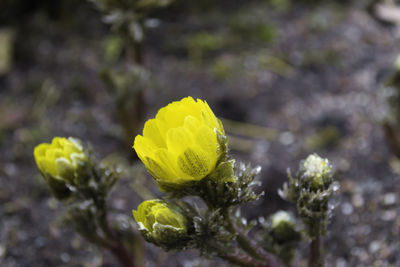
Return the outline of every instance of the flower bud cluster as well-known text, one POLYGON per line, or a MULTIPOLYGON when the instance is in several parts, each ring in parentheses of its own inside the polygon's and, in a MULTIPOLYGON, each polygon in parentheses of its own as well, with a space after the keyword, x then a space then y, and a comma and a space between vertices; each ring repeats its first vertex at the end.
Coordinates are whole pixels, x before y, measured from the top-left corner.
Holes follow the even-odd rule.
MULTIPOLYGON (((169 198, 181 198, 187 196, 198 196, 206 203, 207 207, 215 210, 229 207, 257 199, 259 196, 251 190, 253 180, 260 170, 242 166, 237 177, 235 173, 235 161, 227 157, 227 140, 222 123, 214 114, 206 102, 199 99, 195 100, 191 96, 172 103, 160 109, 154 119, 149 120, 145 123, 143 134, 136 136, 133 147, 141 160, 157 183, 160 190, 168 194, 169 198)), ((144 202, 139 206, 138 211, 134 211, 134 216, 142 233, 148 241, 167 248, 176 248, 176 237, 181 237, 181 240, 186 240, 182 234, 186 232, 186 228, 170 227, 173 223, 172 221, 167 222, 160 228, 153 227, 145 222, 153 222, 156 218, 155 214, 161 215, 168 212, 164 208, 171 206, 166 202, 161 200, 152 200, 152 202, 144 202), (164 209, 159 209, 155 207, 161 207, 162 202, 164 209)), ((182 223, 185 216, 193 232, 186 234, 200 236, 202 229, 210 230, 205 219, 194 224, 195 212, 190 215, 186 213, 181 213, 176 209, 171 209, 169 214, 174 214, 182 223)), ((170 218, 174 216, 163 216, 163 218, 170 218)), ((208 217, 218 218, 219 215, 208 217)))
POLYGON ((289 183, 284 185, 283 189, 279 192, 282 197, 296 205, 297 209, 310 237, 325 233, 330 211, 328 203, 334 191, 336 183, 334 183, 332 171, 332 167, 327 159, 323 159, 316 154, 313 154, 308 156, 305 160, 301 161, 298 174, 294 177, 289 173, 289 183))

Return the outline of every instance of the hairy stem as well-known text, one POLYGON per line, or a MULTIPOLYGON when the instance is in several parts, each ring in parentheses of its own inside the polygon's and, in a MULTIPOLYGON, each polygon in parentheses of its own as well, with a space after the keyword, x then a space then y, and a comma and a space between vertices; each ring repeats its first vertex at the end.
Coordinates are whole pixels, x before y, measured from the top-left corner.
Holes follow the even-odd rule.
MULTIPOLYGON (((133 137, 139 134, 140 130, 139 126, 145 114, 144 88, 141 88, 134 93, 133 98, 134 103, 131 109, 128 109, 124 107, 120 108, 119 115, 123 123, 128 140, 133 137)), ((128 38, 127 57, 127 61, 133 64, 143 67, 144 65, 144 46, 142 40, 134 40, 128 38)), ((139 22, 143 29, 143 22, 139 21, 139 22)))
POLYGON ((245 267, 251 266, 256 267, 265 267, 269 266, 268 263, 256 260, 253 258, 246 255, 236 254, 231 254, 227 255, 220 255, 219 257, 226 261, 231 263, 234 264, 245 267))
POLYGON ((263 261, 266 264, 262 266, 276 267, 280 265, 275 257, 262 249, 257 243, 253 241, 248 239, 248 237, 238 230, 236 228, 233 224, 229 213, 229 209, 227 208, 223 210, 223 215, 227 223, 227 230, 231 233, 236 235, 237 241, 240 247, 249 255, 255 258, 255 259, 263 261))
MULTIPOLYGON (((319 229, 318 229, 317 234, 318 232, 317 236, 312 239, 310 245, 310 249, 308 266, 311 267, 321 267, 323 266, 323 262, 321 252, 321 238, 319 233, 319 229)), ((320 227, 318 226, 316 227, 318 228, 320 227)))
POLYGON ((396 134, 396 130, 394 129, 392 125, 391 125, 387 122, 386 121, 383 125, 384 133, 389 146, 389 148, 396 157, 400 158, 400 142, 396 134))
POLYGON ((98 218, 101 229, 104 233, 106 237, 110 242, 108 248, 114 255, 118 260, 122 266, 127 267, 135 267, 135 261, 133 255, 129 253, 124 245, 117 235, 114 232, 109 225, 107 218, 107 213, 106 204, 104 200, 94 199, 95 202, 100 214, 98 218))

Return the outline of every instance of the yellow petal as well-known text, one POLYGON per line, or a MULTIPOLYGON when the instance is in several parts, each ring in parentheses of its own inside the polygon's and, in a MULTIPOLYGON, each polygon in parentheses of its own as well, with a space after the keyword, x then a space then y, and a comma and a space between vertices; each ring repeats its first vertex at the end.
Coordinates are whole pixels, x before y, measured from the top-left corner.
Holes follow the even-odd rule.
POLYGON ((46 172, 48 173, 55 178, 57 178, 57 170, 55 162, 55 160, 47 158, 43 159, 45 160, 42 160, 40 164, 41 164, 40 169, 44 171, 42 172, 46 172))
POLYGON ((175 154, 175 155, 180 154, 188 147, 193 144, 194 144, 193 135, 184 127, 180 127, 176 128, 172 128, 168 130, 167 135, 167 146, 168 150, 175 154))
POLYGON ((150 140, 140 135, 137 135, 135 138, 133 147, 138 155, 141 160, 142 158, 142 160, 146 157, 153 157, 154 152, 157 148, 150 140))
POLYGON ((177 177, 178 177, 177 171, 176 169, 176 165, 173 160, 174 160, 174 155, 166 149, 163 148, 156 150, 154 157, 161 167, 165 169, 169 176, 164 178, 173 179, 177 177))
POLYGON ((184 122, 184 127, 190 131, 192 133, 196 133, 199 128, 200 128, 201 124, 197 118, 193 116, 189 115, 190 116, 185 117, 184 122))
POLYGON ((205 122, 208 125, 212 128, 214 129, 215 128, 223 134, 224 134, 224 130, 222 126, 223 125, 219 123, 218 120, 212 111, 206 101, 202 102, 204 101, 198 100, 201 101, 204 109, 203 110, 202 115, 205 122))
POLYGON ((217 159, 217 152, 218 144, 216 136, 213 130, 209 127, 205 125, 202 125, 202 126, 198 128, 195 136, 196 144, 202 149, 206 152, 212 157, 211 161, 216 161, 217 159))
POLYGON ((50 145, 51 144, 44 143, 35 147, 34 152, 34 157, 37 165, 39 165, 39 163, 45 156, 47 150, 49 149, 50 145))
POLYGON ((53 148, 46 151, 46 158, 50 160, 56 160, 58 158, 67 156, 63 153, 65 152, 60 148, 53 148))
POLYGON ((148 139, 152 141, 157 147, 166 147, 166 144, 164 139, 160 132, 158 125, 158 121, 155 119, 149 119, 145 124, 143 132, 143 136, 148 139))
POLYGON ((171 172, 161 163, 157 161, 152 158, 148 157, 147 157, 143 160, 142 160, 145 165, 152 176, 157 180, 164 180, 169 178, 174 176, 171 176, 171 172))
POLYGON ((182 172, 192 178, 196 179, 200 179, 205 177, 210 171, 210 166, 211 164, 209 159, 207 153, 201 150, 195 150, 191 148, 187 148, 178 158, 177 162, 179 167, 182 172))
POLYGON ((62 148, 66 140, 66 138, 60 137, 54 137, 51 144, 52 148, 62 148))

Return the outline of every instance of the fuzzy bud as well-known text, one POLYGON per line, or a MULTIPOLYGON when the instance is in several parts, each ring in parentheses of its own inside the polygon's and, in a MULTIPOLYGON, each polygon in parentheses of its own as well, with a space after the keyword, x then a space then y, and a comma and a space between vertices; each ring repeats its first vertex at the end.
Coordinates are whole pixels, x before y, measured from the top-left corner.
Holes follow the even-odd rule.
POLYGON ((76 185, 79 181, 83 173, 84 167, 88 160, 88 158, 81 145, 79 140, 69 137, 70 138, 54 137, 51 144, 43 143, 35 147, 34 152, 34 157, 38 168, 51 188, 55 196, 60 199, 67 197, 70 192, 67 185, 76 185))
POLYGON ((133 215, 139 227, 139 231, 142 233, 146 240, 159 246, 169 249, 179 247, 187 238, 187 219, 180 209, 176 206, 170 203, 157 199, 142 202, 139 206, 137 210, 133 210, 133 215))

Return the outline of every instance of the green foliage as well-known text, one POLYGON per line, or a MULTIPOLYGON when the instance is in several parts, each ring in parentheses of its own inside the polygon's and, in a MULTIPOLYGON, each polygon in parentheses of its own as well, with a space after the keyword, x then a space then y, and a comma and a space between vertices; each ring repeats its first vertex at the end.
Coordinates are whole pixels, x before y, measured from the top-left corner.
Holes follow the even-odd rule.
POLYGON ((10 29, 5 30, 5 29, 1 30, 0 28, 0 77, 6 74, 12 69, 13 63, 14 38, 15 32, 10 29))
POLYGON ((265 15, 264 11, 251 6, 232 16, 229 22, 230 27, 232 34, 236 35, 240 40, 242 40, 265 43, 266 42, 270 42, 276 39, 277 33, 275 26, 271 24, 268 19, 265 15))
POLYGON ((124 43, 123 39, 119 36, 110 35, 105 39, 104 44, 104 56, 107 61, 111 63, 113 63, 117 62, 120 58, 123 52, 124 47, 124 43))
POLYGON ((261 223, 265 231, 262 235, 264 240, 263 244, 267 250, 276 255, 288 266, 289 266, 294 257, 295 251, 298 245, 301 240, 301 233, 298 228, 295 218, 289 213, 285 211, 278 211, 270 216, 269 221, 262 220, 261 223))
POLYGON ((322 149, 334 146, 335 145, 340 141, 340 133, 336 126, 327 126, 318 131, 314 134, 310 136, 306 139, 306 145, 309 149, 314 150, 322 149))
POLYGON ((222 35, 216 33, 200 32, 187 36, 185 44, 188 52, 189 58, 194 61, 200 61, 206 57, 218 51, 223 48, 225 40, 222 35))
POLYGON ((395 61, 394 67, 393 71, 389 77, 386 82, 386 86, 390 87, 392 88, 391 93, 391 94, 388 98, 389 107, 391 112, 390 111, 390 116, 388 119, 398 125, 400 125, 400 56, 398 56, 395 61))
POLYGON ((292 4, 292 0, 269 0, 269 3, 271 6, 279 11, 288 11, 292 4))
POLYGON ((214 60, 211 67, 211 70, 217 78, 224 79, 231 77, 237 72, 239 62, 238 61, 234 56, 226 55, 222 55, 214 60))
POLYGON ((194 248, 199 249, 201 255, 210 256, 216 256, 221 253, 221 248, 224 248, 224 253, 228 253, 233 250, 233 242, 236 236, 228 231, 225 226, 226 222, 224 217, 220 209, 216 209, 214 210, 208 210, 204 213, 198 212, 198 214, 192 217, 193 219, 193 231, 191 235, 191 239, 190 246, 194 248))

